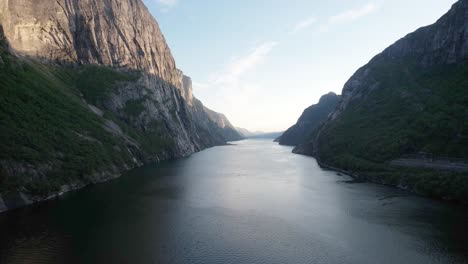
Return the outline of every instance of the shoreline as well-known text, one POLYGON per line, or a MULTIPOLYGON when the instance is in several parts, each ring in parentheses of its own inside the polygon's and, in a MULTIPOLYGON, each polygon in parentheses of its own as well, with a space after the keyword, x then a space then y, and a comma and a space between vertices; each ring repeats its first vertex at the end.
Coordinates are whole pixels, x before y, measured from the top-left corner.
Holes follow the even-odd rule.
POLYGON ((21 192, 10 193, 6 195, 4 194, 0 194, 0 214, 17 209, 30 206, 47 201, 58 198, 66 194, 74 191, 78 191, 87 187, 98 184, 103 183, 116 179, 120 177, 126 172, 135 168, 132 168, 121 173, 113 174, 106 178, 101 179, 88 184, 76 182, 62 186, 60 191, 51 194, 45 197, 36 196, 32 196, 25 193, 21 192))
POLYGON ((160 164, 161 162, 182 159, 205 150, 215 147, 235 145, 228 142, 224 144, 206 147, 201 150, 194 152, 182 157, 173 157, 160 160, 154 162, 144 163, 119 172, 115 171, 104 171, 99 173, 100 177, 96 177, 96 180, 90 183, 75 182, 62 186, 60 191, 51 194, 45 197, 35 196, 29 195, 23 192, 17 192, 5 194, 0 193, 0 214, 13 210, 33 205, 60 197, 70 192, 77 191, 90 186, 107 182, 118 178, 130 171, 150 164, 160 164))
POLYGON ((397 185, 388 183, 381 181, 373 180, 365 176, 363 176, 354 172, 347 171, 324 163, 314 156, 311 156, 298 153, 293 153, 295 154, 313 157, 321 168, 343 174, 353 178, 354 179, 362 182, 366 182, 386 186, 408 192, 409 193, 426 198, 446 202, 452 204, 456 204, 464 206, 468 206, 468 202, 450 198, 444 197, 439 197, 441 196, 436 197, 428 195, 422 192, 420 192, 410 186, 399 184, 397 185))

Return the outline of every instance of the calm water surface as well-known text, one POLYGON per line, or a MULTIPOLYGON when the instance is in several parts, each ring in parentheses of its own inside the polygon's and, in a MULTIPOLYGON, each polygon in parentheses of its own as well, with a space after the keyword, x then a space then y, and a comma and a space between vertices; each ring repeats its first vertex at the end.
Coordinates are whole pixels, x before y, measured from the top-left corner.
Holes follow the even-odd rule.
POLYGON ((313 158, 290 154, 292 148, 279 146, 269 141, 242 141, 234 146, 215 147, 182 160, 144 167, 131 172, 118 180, 94 186, 36 206, 0 214, 0 263, 257 263, 261 264, 284 263, 423 263, 468 263, 468 215, 466 207, 452 205, 415 196, 387 187, 365 183, 351 183, 348 177, 320 169, 313 158))

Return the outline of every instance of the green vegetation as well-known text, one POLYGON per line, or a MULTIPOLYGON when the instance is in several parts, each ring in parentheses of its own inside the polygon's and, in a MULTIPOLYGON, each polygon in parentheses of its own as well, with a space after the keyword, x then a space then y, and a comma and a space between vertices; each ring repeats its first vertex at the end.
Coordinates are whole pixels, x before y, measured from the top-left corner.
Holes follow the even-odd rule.
POLYGON ((375 162, 382 162, 397 158, 406 153, 427 152, 436 157, 456 157, 468 159, 468 115, 465 110, 468 106, 468 78, 468 66, 446 66, 423 70, 414 65, 407 62, 395 63, 374 66, 372 73, 380 84, 379 88, 369 92, 364 100, 354 100, 337 121, 330 123, 322 133, 320 146, 321 155, 325 156, 329 153, 337 153, 336 150, 375 162))
POLYGON ((125 122, 110 111, 106 111, 104 115, 105 118, 113 121, 122 129, 124 133, 128 135, 137 142, 138 142, 142 149, 142 150, 149 160, 156 156, 158 156, 172 154, 173 148, 175 143, 172 137, 170 137, 170 132, 166 127, 163 122, 154 120, 147 125, 145 129, 143 129, 140 127, 134 126, 130 123, 125 122))
POLYGON ((160 150, 170 151, 174 143, 173 139, 168 136, 168 132, 165 130, 163 125, 160 122, 154 121, 149 125, 149 129, 144 134, 139 136, 140 139, 145 152, 152 154, 157 154, 155 150, 161 151, 160 150))
POLYGON ((433 158, 444 157, 460 158, 468 160, 468 80, 468 66, 454 65, 447 65, 424 68, 410 60, 376 61, 370 66, 372 78, 379 83, 378 89, 360 90, 361 98, 353 101, 337 120, 330 123, 322 130, 319 142, 319 156, 323 162, 364 176, 375 181, 396 185, 407 185, 419 192, 440 197, 451 197, 468 200, 468 177, 460 173, 447 173, 428 170, 395 168, 387 165, 390 160, 397 159, 406 154, 425 152, 433 158))
POLYGON ((91 175, 108 170, 113 166, 123 166, 130 163, 130 155, 122 141, 103 129, 103 120, 88 110, 86 104, 80 99, 80 90, 89 101, 103 100, 116 81, 125 81, 134 80, 134 75, 129 76, 104 67, 92 66, 81 68, 46 66, 35 62, 20 61, 15 57, 10 55, 2 44, 0 48, 1 61, 0 66, 0 139, 1 143, 0 160, 5 163, 1 167, 19 167, 25 168, 21 175, 7 175, 4 168, 0 172, 0 193, 21 189, 32 194, 43 195, 56 191, 64 184, 79 180, 85 183, 92 181, 91 175))
POLYGON ((92 104, 97 105, 107 98, 107 97, 115 88, 117 82, 123 82, 136 81, 139 77, 139 73, 127 73, 121 72, 111 68, 97 65, 86 65, 81 67, 76 83, 77 88, 82 92, 86 100, 92 104))
POLYGON ((143 105, 144 99, 140 99, 136 100, 131 100, 127 101, 123 111, 129 115, 133 116, 137 116, 141 114, 144 110, 145 109, 143 105))

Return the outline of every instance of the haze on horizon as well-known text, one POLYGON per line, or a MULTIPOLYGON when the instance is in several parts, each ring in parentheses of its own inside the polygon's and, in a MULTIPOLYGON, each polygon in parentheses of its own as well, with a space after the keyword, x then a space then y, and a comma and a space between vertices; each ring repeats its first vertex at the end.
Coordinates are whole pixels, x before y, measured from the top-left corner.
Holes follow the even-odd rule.
POLYGON ((194 94, 210 108, 226 115, 235 126, 255 131, 282 131, 294 124, 304 109, 317 102, 322 95, 331 91, 340 94, 344 84, 356 70, 387 47, 410 32, 434 22, 449 9, 456 0, 379 0, 321 1, 299 0, 286 1, 276 0, 241 1, 145 0, 146 4, 159 23, 179 68, 194 80, 194 94))

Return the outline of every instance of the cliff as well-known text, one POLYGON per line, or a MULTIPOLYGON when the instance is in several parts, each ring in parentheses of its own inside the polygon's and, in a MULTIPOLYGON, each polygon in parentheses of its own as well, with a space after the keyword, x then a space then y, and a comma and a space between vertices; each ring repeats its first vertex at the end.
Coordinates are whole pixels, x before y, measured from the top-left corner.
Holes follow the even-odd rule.
POLYGON ((204 106, 203 107, 204 112, 207 114, 208 118, 211 122, 215 123, 217 129, 220 129, 219 133, 221 133, 227 141, 238 141, 246 138, 238 132, 236 128, 232 125, 225 115, 214 111, 204 106))
POLYGON ((1 13, 1 22, 4 28, 4 32, 13 49, 25 55, 63 61, 71 61, 83 64, 95 64, 139 70, 156 75, 165 81, 179 88, 181 79, 170 51, 156 21, 149 12, 141 0, 127 0, 123 1, 109 0, 2 0, 1 13))
POLYGON ((336 107, 339 101, 340 96, 335 94, 331 92, 321 97, 318 103, 307 108, 298 120, 296 124, 291 127, 280 136, 277 140, 279 144, 283 145, 296 146, 313 140, 318 129, 327 119, 330 114, 336 107))
POLYGON ((468 0, 459 0, 450 10, 434 24, 420 29, 408 35, 386 49, 357 71, 344 86, 341 99, 337 107, 330 117, 320 129, 315 140, 308 144, 296 148, 295 152, 316 156, 322 165, 345 170, 358 177, 376 182, 398 186, 420 193, 440 198, 468 201, 468 179, 464 170, 459 170, 468 164, 468 4, 468 0))
MULTIPOLYGON (((0 58, 0 135, 2 143, 0 153, 0 208, 12 208, 37 201, 93 183, 117 177, 121 172, 147 163, 186 156, 208 147, 224 144, 233 137, 224 133, 226 126, 219 126, 219 121, 212 118, 212 112, 203 107, 195 107, 190 78, 177 69, 174 60, 157 23, 140 0, 0 0, 1 43, 0 58)), ((222 116, 224 123, 230 123, 222 116)))

